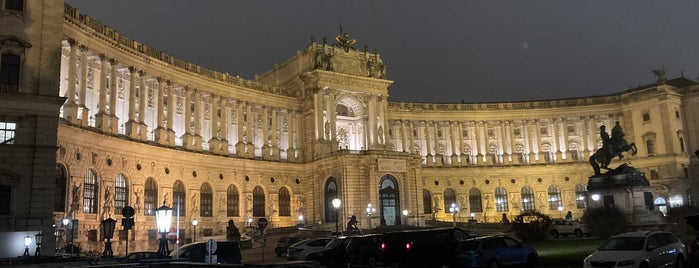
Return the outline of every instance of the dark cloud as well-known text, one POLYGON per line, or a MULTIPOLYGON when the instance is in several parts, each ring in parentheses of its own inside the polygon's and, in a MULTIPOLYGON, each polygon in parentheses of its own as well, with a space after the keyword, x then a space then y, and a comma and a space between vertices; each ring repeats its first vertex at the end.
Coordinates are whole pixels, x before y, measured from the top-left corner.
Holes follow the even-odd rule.
POLYGON ((650 69, 665 67, 669 77, 677 77, 682 70, 686 77, 694 79, 699 75, 699 54, 692 49, 699 39, 696 33, 699 17, 695 15, 699 2, 688 0, 667 2, 646 0, 628 1, 408 1, 389 0, 371 1, 341 0, 258 1, 196 0, 123 0, 117 1, 65 0, 84 13, 129 37, 182 59, 213 69, 247 78, 266 72, 276 63, 283 62, 305 47, 314 35, 318 41, 324 36, 330 39, 339 32, 340 20, 344 30, 359 41, 359 47, 377 48, 388 65, 388 78, 395 81, 389 92, 391 101, 444 102, 484 102, 562 98, 615 93, 655 81, 650 69))

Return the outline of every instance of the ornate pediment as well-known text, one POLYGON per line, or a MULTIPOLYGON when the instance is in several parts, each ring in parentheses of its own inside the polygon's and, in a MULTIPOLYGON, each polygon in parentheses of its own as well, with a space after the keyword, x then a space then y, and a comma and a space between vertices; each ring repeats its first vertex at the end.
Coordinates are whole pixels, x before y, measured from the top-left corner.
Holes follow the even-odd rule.
POLYGON ((32 46, 30 43, 23 40, 15 36, 11 35, 0 35, 0 45, 3 46, 11 46, 29 48, 32 46))

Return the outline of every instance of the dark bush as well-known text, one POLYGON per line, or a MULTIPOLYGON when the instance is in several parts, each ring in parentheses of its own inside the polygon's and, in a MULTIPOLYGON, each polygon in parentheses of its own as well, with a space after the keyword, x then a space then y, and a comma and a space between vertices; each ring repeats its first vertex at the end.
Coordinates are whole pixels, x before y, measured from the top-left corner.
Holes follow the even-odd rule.
POLYGON ((79 244, 75 244, 71 245, 69 244, 64 246, 64 252, 67 253, 73 253, 74 255, 78 255, 81 253, 82 249, 79 244), (72 251, 71 249, 72 246, 72 251))
POLYGON ((687 224, 685 217, 691 215, 699 214, 699 208, 691 206, 682 206, 678 207, 669 208, 667 212, 666 218, 667 222, 674 233, 680 236, 693 236, 696 234, 693 228, 687 224))
POLYGON ((546 215, 536 211, 531 211, 529 212, 525 212, 517 216, 512 223, 512 230, 517 237, 525 242, 538 241, 544 240, 546 238, 547 232, 552 222, 550 218, 546 215))
POLYGON ((625 215, 615 208, 588 208, 582 218, 583 222, 588 225, 591 233, 600 237, 601 238, 606 238, 617 233, 623 232, 629 225, 628 221, 626 219, 625 215))

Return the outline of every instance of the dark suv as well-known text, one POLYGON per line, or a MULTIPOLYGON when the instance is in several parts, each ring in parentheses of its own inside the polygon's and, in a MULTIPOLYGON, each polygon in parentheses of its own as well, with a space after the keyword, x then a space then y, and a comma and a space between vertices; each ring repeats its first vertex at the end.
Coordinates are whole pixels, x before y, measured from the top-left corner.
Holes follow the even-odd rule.
POLYGON ((470 237, 466 231, 458 228, 436 228, 432 229, 426 229, 388 232, 383 234, 383 241, 381 247, 381 260, 385 266, 392 266, 397 265, 401 267, 441 267, 445 266, 452 267, 453 265, 455 249, 461 241, 470 237))
MULTIPOLYGON (((242 258, 240 248, 238 242, 230 241, 217 241, 217 245, 216 250, 213 255, 217 255, 217 263, 234 264, 241 264, 242 258)), ((206 246, 206 242, 198 242, 196 243, 192 243, 185 245, 174 251, 169 256, 174 259, 185 259, 190 262, 197 262, 204 263, 207 255, 206 246)))
POLYGON ((346 252, 347 254, 347 262, 352 266, 373 266, 380 263, 381 245, 383 241, 383 235, 379 234, 371 234, 367 235, 357 236, 352 237, 347 246, 346 252))
POLYGON ((280 257, 281 256, 286 254, 289 247, 291 245, 301 241, 302 240, 300 237, 294 236, 290 236, 288 237, 283 237, 279 238, 276 245, 275 250, 276 255, 280 257))
POLYGON ((309 253, 306 255, 305 260, 316 261, 321 265, 327 267, 346 267, 347 261, 347 246, 351 240, 351 237, 336 237, 323 248, 309 253))

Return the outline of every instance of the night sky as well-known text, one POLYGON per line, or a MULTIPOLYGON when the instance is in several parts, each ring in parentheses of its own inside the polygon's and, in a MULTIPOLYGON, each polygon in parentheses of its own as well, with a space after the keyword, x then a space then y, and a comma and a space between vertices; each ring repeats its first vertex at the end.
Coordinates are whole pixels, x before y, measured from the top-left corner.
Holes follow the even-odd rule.
POLYGON ((126 36, 181 59, 212 69, 250 79, 271 69, 275 63, 282 63, 306 47, 313 35, 319 43, 323 36, 331 40, 339 33, 340 21, 343 30, 358 40, 357 48, 377 49, 388 66, 387 79, 396 81, 389 89, 389 101, 434 102, 496 102, 563 98, 613 94, 641 85, 655 83, 654 69, 665 68, 668 78, 683 76, 695 80, 699 75, 699 1, 690 0, 670 1, 635 0, 631 1, 547 1, 521 0, 504 1, 326 0, 233 1, 225 0, 121 0, 117 1, 65 0, 68 4, 126 36))

